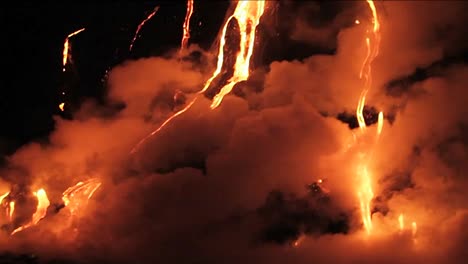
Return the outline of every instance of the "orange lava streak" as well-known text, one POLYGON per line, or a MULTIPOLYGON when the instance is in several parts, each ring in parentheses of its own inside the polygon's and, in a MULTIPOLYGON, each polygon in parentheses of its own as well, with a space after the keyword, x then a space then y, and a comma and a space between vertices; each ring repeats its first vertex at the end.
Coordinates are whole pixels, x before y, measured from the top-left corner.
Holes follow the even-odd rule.
POLYGON ((130 153, 132 154, 135 153, 142 144, 151 137, 155 135, 157 133, 170 122, 175 118, 180 115, 187 111, 195 102, 197 98, 198 97, 194 97, 194 99, 182 109, 175 113, 167 119, 155 130, 147 136, 138 142, 137 145, 134 146, 130 153))
POLYGON ((265 6, 265 1, 239 1, 233 15, 228 19, 224 27, 222 37, 223 41, 221 43, 219 51, 220 51, 218 59, 222 59, 223 55, 222 52, 224 48, 226 29, 231 19, 235 18, 238 23, 240 31, 240 51, 238 52, 234 66, 234 71, 233 75, 225 86, 221 88, 220 92, 214 96, 211 107, 213 109, 219 106, 225 95, 229 94, 236 83, 246 80, 249 76, 249 71, 250 59, 253 51, 256 29, 264 12, 265 6))
POLYGON ((85 28, 83 28, 69 34, 65 39, 63 51, 62 63, 63 67, 63 71, 65 72, 65 67, 68 61, 69 56, 69 52, 70 48, 69 39, 74 36, 85 30, 85 28))
POLYGON ((383 129, 384 116, 383 112, 379 112, 378 119, 377 134, 380 135, 383 129))
POLYGON ((367 93, 370 88, 372 84, 372 70, 371 65, 373 61, 379 53, 380 41, 380 25, 376 8, 372 0, 366 0, 372 12, 373 17, 372 24, 373 22, 372 35, 372 39, 368 35, 366 38, 366 43, 367 53, 364 61, 361 68, 360 73, 360 78, 364 77, 365 81, 364 87, 359 100, 357 109, 356 110, 356 114, 358 119, 359 127, 363 130, 366 126, 365 121, 363 115, 363 110, 366 98, 367 93))
POLYGON ((187 3, 187 9, 185 18, 183 26, 183 35, 181 43, 181 50, 186 49, 190 38, 190 21, 193 11, 193 0, 188 0, 187 3))
POLYGON ((96 178, 92 178, 83 182, 80 182, 64 191, 62 199, 66 207, 68 207, 73 216, 82 206, 87 204, 88 200, 92 197, 96 190, 101 186, 101 182, 96 178))
POLYGON ((13 201, 12 200, 9 204, 9 208, 8 212, 9 220, 12 221, 15 208, 15 202, 13 201))
POLYGON ((398 218, 399 226, 400 231, 403 231, 404 227, 404 215, 402 214, 400 214, 398 218))
MULTIPOLYGON (((372 30, 372 34, 365 36, 367 52, 360 71, 359 75, 361 79, 364 78, 364 86, 360 96, 356 110, 356 114, 361 132, 365 131, 366 125, 363 111, 365 106, 366 96, 372 84, 372 63, 378 54, 380 43, 380 25, 376 8, 372 0, 366 0, 372 12, 373 19, 372 20, 373 25, 372 30)), ((367 167, 367 160, 362 159, 358 167, 357 175, 360 177, 358 187, 358 195, 362 220, 367 233, 370 233, 372 228, 370 204, 374 196, 372 189, 371 179, 367 167)), ((383 127, 383 113, 380 111, 377 132, 379 136, 383 127)))
POLYGON ((44 189, 40 189, 36 192, 33 194, 37 197, 38 201, 37 209, 36 210, 32 217, 32 220, 28 223, 15 229, 11 234, 12 235, 18 232, 35 225, 43 218, 44 218, 47 212, 47 209, 50 204, 46 193, 44 189))
POLYGON ((141 29, 145 24, 148 20, 149 20, 156 14, 159 9, 159 6, 156 6, 151 14, 138 25, 137 29, 129 47, 129 51, 131 51, 134 43, 136 40, 141 29))
POLYGON ((4 198, 6 198, 9 194, 11 192, 8 192, 0 196, 0 205, 2 203, 4 198))

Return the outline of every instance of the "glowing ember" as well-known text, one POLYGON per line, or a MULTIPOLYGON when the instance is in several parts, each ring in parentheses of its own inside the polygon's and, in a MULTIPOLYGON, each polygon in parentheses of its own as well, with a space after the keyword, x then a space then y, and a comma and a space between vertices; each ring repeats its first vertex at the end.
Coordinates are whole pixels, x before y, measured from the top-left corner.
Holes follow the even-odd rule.
POLYGON ((47 209, 50 204, 49 200, 46 193, 44 189, 40 189, 36 192, 34 192, 34 196, 36 196, 38 200, 38 203, 36 211, 32 216, 32 220, 28 223, 15 229, 11 234, 12 235, 25 229, 35 225, 43 218, 44 218, 47 212, 47 209))
POLYGON ((400 214, 398 218, 399 226, 400 231, 403 231, 404 227, 404 218, 403 214, 400 214))
POLYGON ((190 38, 190 21, 193 11, 193 0, 188 0, 187 3, 187 9, 185 18, 183 26, 183 35, 181 45, 181 50, 186 49, 190 38))
POLYGON ((13 201, 12 200, 9 204, 9 208, 8 212, 9 220, 12 221, 15 208, 15 202, 13 201))
POLYGON ((65 103, 63 102, 59 104, 59 109, 62 111, 64 111, 65 103))
POLYGON ((384 117, 383 112, 379 112, 378 119, 377 134, 380 135, 382 131, 383 127, 383 125, 384 117))
POLYGON ((101 186, 101 182, 95 178, 93 178, 83 182, 79 182, 74 186, 71 187, 64 191, 62 199, 66 207, 68 207, 72 215, 76 214, 76 213, 81 207, 85 206, 96 190, 101 186))
POLYGON ((360 21, 356 19, 354 22, 354 23, 358 25, 359 23, 360 25, 360 21))
POLYGON ((147 18, 145 19, 139 24, 129 47, 129 51, 131 51, 134 43, 136 40, 142 27, 144 26, 146 22, 152 18, 157 12, 159 10, 159 6, 156 6, 153 11, 153 12, 149 14, 147 18))
POLYGON ((187 111, 195 102, 198 96, 206 91, 212 82, 220 73, 224 59, 224 48, 226 40, 226 32, 231 19, 236 18, 240 28, 241 39, 240 46, 240 50, 236 58, 236 62, 234 66, 234 74, 228 81, 228 82, 213 99, 211 106, 211 110, 219 106, 224 96, 230 92, 235 84, 248 78, 249 74, 249 70, 250 58, 253 52, 256 28, 263 13, 265 8, 265 1, 238 1, 234 13, 234 14, 229 17, 223 27, 219 48, 217 66, 211 77, 205 82, 204 86, 187 106, 175 113, 163 122, 159 127, 137 143, 132 149, 130 153, 132 154, 136 152, 141 145, 149 138, 157 133, 166 125, 176 117, 187 111))
POLYGON ((85 30, 85 28, 83 28, 69 34, 66 38, 64 44, 62 61, 63 69, 64 73, 66 70, 66 65, 68 61, 69 57, 69 53, 70 49, 69 39, 74 36, 85 30))
POLYGON ((294 241, 293 244, 294 247, 298 247, 305 238, 305 235, 300 235, 302 236, 298 236, 300 237, 294 241))

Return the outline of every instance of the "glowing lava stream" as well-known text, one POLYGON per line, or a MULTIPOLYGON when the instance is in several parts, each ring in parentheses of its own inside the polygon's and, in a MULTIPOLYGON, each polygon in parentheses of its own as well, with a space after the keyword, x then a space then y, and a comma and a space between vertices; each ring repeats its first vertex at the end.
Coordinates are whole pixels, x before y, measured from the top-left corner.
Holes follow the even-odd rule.
POLYGON ((225 86, 221 88, 220 92, 214 96, 211 106, 212 110, 220 105, 225 95, 230 93, 234 85, 241 81, 245 81, 249 76, 250 59, 253 52, 255 38, 256 28, 258 25, 265 8, 265 1, 239 1, 233 15, 229 17, 223 28, 219 48, 217 68, 214 74, 207 82, 202 92, 204 92, 209 86, 213 80, 220 73, 224 58, 224 47, 226 39, 226 33, 229 22, 234 18, 237 20, 240 32, 240 51, 238 52, 234 66, 234 71, 233 75, 225 86))
POLYGON ((151 14, 150 13, 146 19, 145 19, 139 24, 132 40, 129 47, 129 51, 131 51, 134 43, 136 40, 141 29, 145 24, 148 20, 149 20, 156 14, 159 9, 159 6, 156 6, 151 14))
POLYGON ((265 9, 265 0, 259 0, 257 1, 240 1, 236 2, 236 7, 234 13, 229 17, 225 23, 221 34, 216 68, 211 77, 205 82, 204 86, 188 104, 181 110, 175 113, 163 122, 159 127, 137 143, 132 149, 130 153, 135 153, 142 144, 149 138, 157 133, 166 125, 176 117, 187 111, 195 102, 200 94, 204 93, 210 86, 212 82, 221 72, 224 59, 224 48, 226 41, 226 32, 230 21, 234 18, 237 20, 240 31, 240 51, 237 53, 233 76, 229 79, 226 85, 222 87, 218 94, 214 96, 210 108, 215 109, 220 105, 225 95, 230 93, 234 85, 241 81, 247 80, 249 76, 249 71, 250 59, 253 52, 256 28, 265 9))
POLYGON ((79 182, 74 186, 70 187, 63 192, 62 200, 63 200, 65 206, 69 208, 71 214, 74 215, 82 206, 87 204, 88 200, 92 197, 96 190, 101 186, 101 182, 96 178, 92 178, 83 182, 79 182))
POLYGON ((33 194, 37 197, 38 201, 37 209, 36 210, 32 217, 32 220, 28 223, 15 229, 11 234, 12 235, 27 228, 35 225, 43 218, 44 218, 47 212, 47 209, 50 204, 49 200, 46 193, 44 189, 40 189, 36 192, 33 194))
MULTIPOLYGON (((378 54, 379 50, 381 36, 380 35, 380 25, 376 8, 372 0, 366 0, 372 12, 373 20, 372 35, 367 35, 365 39, 367 49, 367 53, 362 65, 359 75, 361 79, 364 78, 364 87, 361 93, 357 107, 356 114, 361 132, 365 132, 366 125, 363 111, 367 94, 372 84, 372 71, 371 64, 378 54)), ((373 194, 371 176, 368 169, 368 164, 369 154, 358 153, 361 159, 357 167, 357 173, 359 177, 358 189, 357 193, 358 195, 362 221, 368 234, 372 231, 371 211, 371 201, 375 195, 373 194)), ((383 127, 383 113, 379 112, 377 134, 379 136, 383 127)))
POLYGON ((187 48, 188 42, 190 38, 190 20, 193 13, 193 0, 188 0, 187 3, 187 9, 185 18, 183 26, 183 35, 181 43, 181 51, 187 48))
POLYGON ((69 39, 74 36, 85 30, 85 28, 83 28, 69 34, 66 38, 64 44, 62 62, 63 67, 63 71, 64 73, 66 69, 65 67, 67 63, 69 58, 69 54, 70 48, 69 39))

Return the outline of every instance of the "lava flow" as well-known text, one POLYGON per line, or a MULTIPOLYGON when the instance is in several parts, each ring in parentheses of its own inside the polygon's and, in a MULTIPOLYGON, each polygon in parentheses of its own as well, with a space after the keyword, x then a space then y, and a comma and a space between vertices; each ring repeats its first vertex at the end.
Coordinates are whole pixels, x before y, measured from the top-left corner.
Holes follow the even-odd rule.
POLYGON ((132 40, 129 47, 129 51, 131 51, 133 47, 134 43, 136 40, 142 27, 144 26, 146 22, 150 20, 157 12, 159 10, 159 6, 156 6, 153 11, 153 12, 148 15, 146 19, 145 19, 139 24, 132 40))
MULTIPOLYGON (((64 73, 66 71, 66 67, 67 63, 71 60, 70 50, 71 52, 70 38, 80 33, 86 29, 84 28, 82 28, 71 33, 65 38, 63 51, 62 54, 62 69, 64 73)), ((65 102, 61 102, 59 105, 59 109, 63 112, 64 111, 65 103, 65 102)), ((65 93, 66 92, 62 92, 63 96, 65 93)))
POLYGON ((19 227, 14 230, 11 234, 12 235, 25 229, 35 225, 42 219, 44 218, 47 212, 47 209, 50 204, 49 200, 46 193, 44 189, 39 189, 38 191, 33 193, 36 198, 38 199, 38 203, 37 208, 35 212, 32 217, 32 220, 26 224, 19 227))
POLYGON ((190 20, 193 13, 193 0, 188 0, 187 3, 187 9, 185 18, 183 26, 183 35, 181 43, 181 51, 187 48, 188 42, 190 38, 190 20))
POLYGON ((66 207, 69 208, 71 214, 73 215, 85 205, 86 205, 88 201, 93 195, 97 189, 101 186, 101 182, 97 179, 93 178, 82 182, 78 182, 75 186, 70 187, 64 191, 62 199, 66 207))
POLYGON ((83 28, 69 34, 65 39, 64 44, 62 61, 63 69, 64 73, 66 70, 66 65, 70 58, 70 54, 71 47, 69 41, 70 38, 80 33, 86 29, 84 28, 83 28))
POLYGON ((255 35, 256 29, 265 10, 265 0, 261 1, 240 1, 236 3, 236 7, 234 13, 227 20, 224 25, 220 39, 219 49, 217 59, 217 66, 211 77, 205 82, 204 86, 186 106, 166 119, 159 127, 137 143, 132 149, 130 153, 135 153, 142 144, 149 138, 156 134, 166 125, 176 117, 187 111, 195 102, 200 94, 204 93, 210 86, 213 80, 220 74, 224 59, 224 49, 226 41, 226 32, 230 21, 235 18, 239 26, 240 32, 240 51, 237 53, 233 76, 229 79, 227 84, 223 86, 218 94, 212 99, 211 109, 217 108, 221 103, 225 95, 230 93, 234 85, 241 81, 247 80, 249 73, 250 59, 252 54, 255 41, 255 35))
POLYGON ((232 77, 228 81, 214 97, 211 105, 211 109, 217 108, 221 103, 225 95, 229 94, 234 86, 241 81, 245 81, 249 76, 250 59, 253 52, 255 38, 256 28, 258 25, 265 8, 265 1, 239 1, 233 14, 228 18, 223 28, 219 47, 217 67, 213 75, 206 83, 202 91, 205 92, 208 88, 213 80, 218 76, 221 71, 224 59, 224 48, 226 41, 226 34, 229 22, 235 18, 239 26, 240 34, 240 49, 236 56, 236 60, 234 66, 234 72, 232 77))
MULTIPOLYGON (((356 110, 356 114, 361 132, 365 132, 366 125, 363 111, 366 99, 366 96, 372 84, 372 63, 378 54, 380 43, 380 25, 376 8, 372 0, 368 0, 367 2, 372 12, 373 19, 372 20, 372 34, 366 36, 365 41, 366 41, 367 53, 362 65, 359 75, 360 79, 364 78, 364 86, 359 99, 358 105, 356 110)), ((357 166, 358 184, 357 192, 359 200, 362 221, 367 232, 370 233, 372 229, 371 212, 371 200, 373 199, 374 195, 372 188, 372 178, 368 168, 369 153, 358 153, 360 160, 357 166)), ((383 125, 383 112, 379 113, 377 134, 380 135, 383 125)))

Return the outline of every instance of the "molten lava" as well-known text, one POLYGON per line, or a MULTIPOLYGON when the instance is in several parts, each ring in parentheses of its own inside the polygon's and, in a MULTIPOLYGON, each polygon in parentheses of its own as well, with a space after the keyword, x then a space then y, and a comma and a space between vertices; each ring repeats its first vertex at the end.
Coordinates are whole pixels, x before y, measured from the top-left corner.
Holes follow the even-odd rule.
POLYGON ((63 102, 59 104, 59 109, 62 111, 64 111, 65 103, 63 102))
POLYGON ((37 208, 35 212, 32 217, 32 219, 30 222, 15 229, 11 234, 12 235, 25 229, 35 225, 43 218, 44 218, 47 212, 47 209, 50 204, 49 200, 46 193, 44 189, 39 189, 38 191, 33 193, 36 198, 38 199, 38 203, 37 208))
POLYGON ((235 84, 241 81, 248 80, 250 60, 253 50, 256 28, 265 9, 265 0, 260 0, 258 1, 240 1, 236 3, 236 7, 233 15, 230 16, 224 24, 220 40, 219 50, 217 60, 217 66, 211 77, 205 82, 204 86, 188 104, 182 109, 175 113, 167 119, 155 130, 138 142, 132 149, 130 153, 132 154, 136 152, 141 145, 148 139, 159 132, 160 130, 176 117, 187 111, 195 102, 200 94, 203 94, 210 86, 213 80, 218 76, 221 71, 224 59, 224 48, 226 40, 226 32, 230 21, 234 18, 236 19, 239 25, 241 38, 240 45, 240 50, 236 56, 236 62, 234 66, 234 73, 225 86, 221 88, 220 92, 214 96, 211 106, 211 110, 217 108, 220 104, 225 95, 227 95, 232 89, 235 84))
POLYGON ((181 50, 186 49, 190 38, 190 20, 193 13, 193 0, 188 0, 187 3, 187 9, 185 18, 183 26, 183 35, 181 43, 181 50))
POLYGON ((62 63, 64 73, 66 70, 66 65, 68 61, 70 55, 69 54, 71 48, 70 47, 69 39, 74 36, 85 30, 85 28, 83 28, 69 34, 65 39, 63 51, 62 63))
POLYGON ((12 201, 9 203, 8 212, 8 216, 10 221, 12 221, 15 208, 15 203, 16 202, 12 201))
POLYGON ((146 19, 145 19, 139 24, 132 40, 129 47, 129 51, 131 51, 135 41, 136 41, 137 38, 141 29, 145 24, 148 20, 149 20, 156 14, 159 9, 159 6, 156 6, 153 11, 153 12, 148 15, 146 19))
MULTIPOLYGON (((366 56, 361 67, 359 75, 361 79, 364 78, 364 86, 359 99, 356 111, 356 114, 361 132, 365 132, 366 126, 364 112, 363 112, 367 94, 372 84, 372 63, 378 54, 380 43, 380 25, 376 9, 373 0, 366 0, 372 12, 373 19, 372 21, 373 25, 371 33, 370 35, 368 30, 367 35, 365 39, 367 51, 366 56)), ((360 159, 357 169, 358 181, 358 195, 362 221, 367 232, 370 233, 372 228, 371 213, 371 208, 370 203, 374 196, 372 189, 371 175, 368 169, 368 161, 369 157, 368 153, 359 153, 360 159)), ((379 114, 377 134, 380 135, 383 127, 383 114, 381 111, 379 114)))
POLYGON ((402 214, 400 214, 398 218, 399 226, 400 231, 403 231, 404 229, 404 215, 402 214))
POLYGON ((91 198, 97 189, 101 186, 101 182, 95 178, 93 178, 86 181, 80 182, 64 191, 62 199, 65 205, 70 211, 72 215, 75 215, 77 211, 87 204, 89 199, 91 198))
POLYGON ((240 32, 240 49, 236 56, 236 60, 234 66, 234 72, 232 77, 228 81, 226 85, 222 87, 218 94, 215 95, 212 102, 211 107, 213 109, 219 106, 225 95, 229 94, 236 83, 244 81, 249 77, 249 70, 250 60, 255 42, 256 27, 257 27, 263 14, 265 7, 265 1, 239 1, 233 15, 230 16, 223 27, 219 48, 217 68, 211 78, 206 83, 203 92, 209 87, 211 83, 219 74, 224 60, 224 48, 226 40, 226 32, 230 21, 235 18, 239 26, 240 32))

